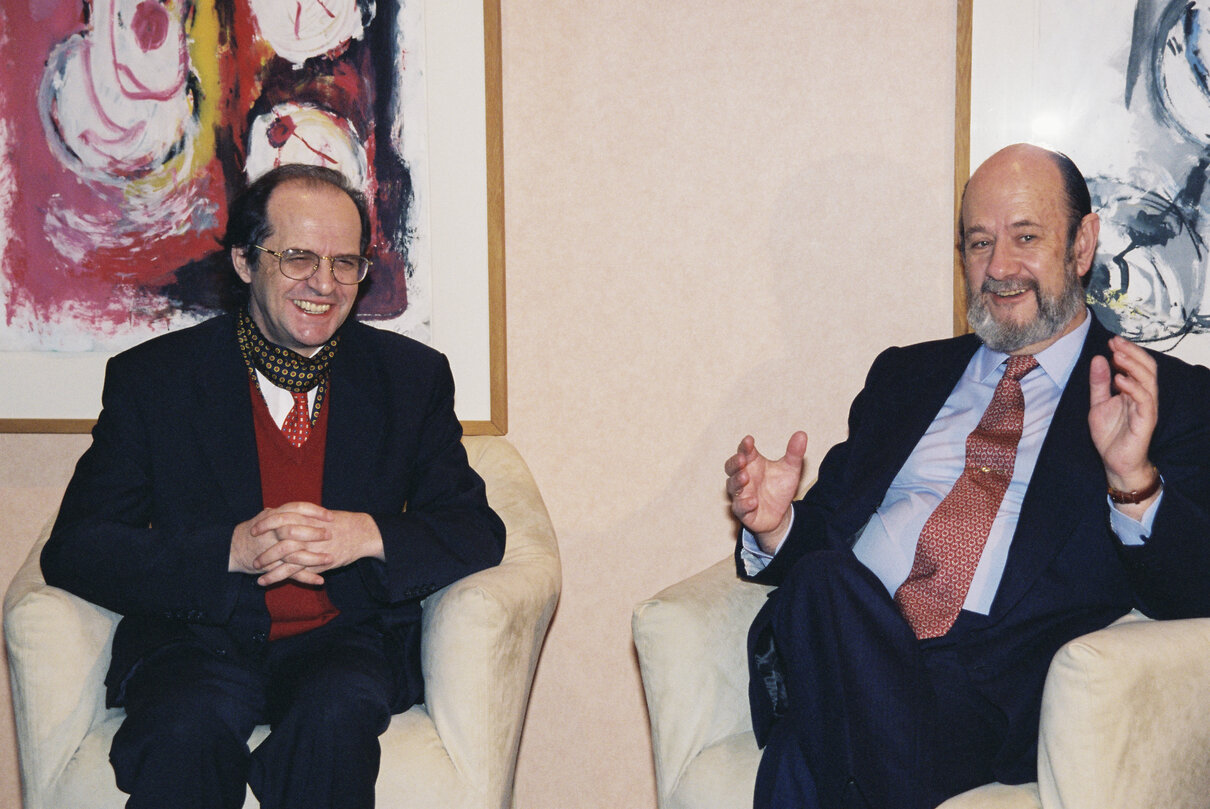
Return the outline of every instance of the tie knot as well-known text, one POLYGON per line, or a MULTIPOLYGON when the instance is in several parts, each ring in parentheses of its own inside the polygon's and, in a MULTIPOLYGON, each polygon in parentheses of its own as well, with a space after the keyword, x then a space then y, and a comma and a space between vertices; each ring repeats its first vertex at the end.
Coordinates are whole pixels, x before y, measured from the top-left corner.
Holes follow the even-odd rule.
POLYGON ((1018 381, 1039 365, 1034 355, 1018 355, 1008 357, 1005 377, 1018 381))

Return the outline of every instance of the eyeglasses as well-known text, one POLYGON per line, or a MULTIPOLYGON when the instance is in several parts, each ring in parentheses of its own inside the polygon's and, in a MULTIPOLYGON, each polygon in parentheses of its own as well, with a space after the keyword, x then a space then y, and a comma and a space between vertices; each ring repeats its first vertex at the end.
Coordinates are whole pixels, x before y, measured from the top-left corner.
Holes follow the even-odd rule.
POLYGON ((310 279, 319 270, 322 259, 327 259, 331 267, 334 279, 339 283, 347 285, 356 285, 365 279, 371 262, 367 258, 357 255, 320 256, 311 251, 291 248, 281 251, 275 251, 259 245, 251 245, 256 249, 277 257, 281 273, 292 280, 304 281, 310 279))

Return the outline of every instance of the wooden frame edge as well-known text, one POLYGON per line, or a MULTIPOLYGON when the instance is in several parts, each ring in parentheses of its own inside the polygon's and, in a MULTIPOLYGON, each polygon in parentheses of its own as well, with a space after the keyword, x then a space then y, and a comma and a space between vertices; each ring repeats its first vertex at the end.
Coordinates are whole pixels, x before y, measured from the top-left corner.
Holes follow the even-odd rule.
POLYGON ((485 79, 487 191, 488 199, 488 254, 490 421, 464 422, 464 430, 469 434, 503 435, 507 433, 507 372, 504 193, 501 0, 484 0, 485 79))
MULTIPOLYGON (((958 0, 957 13, 957 36, 956 53, 954 191, 953 233, 957 236, 957 224, 960 213, 962 193, 970 171, 971 72, 973 0, 958 0)), ((965 278, 961 257, 955 242, 953 278, 953 329, 956 336, 970 331, 966 319, 965 278)))
POLYGON ((0 419, 0 433, 31 434, 37 433, 44 434, 78 434, 89 433, 95 423, 95 419, 0 419))

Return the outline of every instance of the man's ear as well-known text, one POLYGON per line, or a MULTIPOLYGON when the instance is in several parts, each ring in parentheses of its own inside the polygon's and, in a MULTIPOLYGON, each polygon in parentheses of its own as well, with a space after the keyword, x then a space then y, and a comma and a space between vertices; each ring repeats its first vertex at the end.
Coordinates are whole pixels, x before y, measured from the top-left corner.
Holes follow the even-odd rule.
POLYGON ((1100 223, 1098 213, 1089 213, 1083 217, 1080 223, 1073 246, 1073 256, 1076 262, 1078 275, 1082 277, 1089 271, 1095 256, 1099 232, 1100 223))
POLYGON ((251 284, 252 278, 252 268, 246 258, 243 250, 237 247, 231 249, 230 254, 232 263, 236 273, 240 279, 246 283, 251 284))

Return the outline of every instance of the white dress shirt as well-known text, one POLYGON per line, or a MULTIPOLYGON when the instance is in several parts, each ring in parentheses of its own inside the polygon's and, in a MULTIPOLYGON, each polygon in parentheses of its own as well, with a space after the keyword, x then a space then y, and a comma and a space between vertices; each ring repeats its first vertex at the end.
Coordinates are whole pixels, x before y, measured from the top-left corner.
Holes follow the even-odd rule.
MULTIPOLYGON (((259 370, 255 370, 258 386, 272 419, 281 428, 293 407, 293 397, 291 392, 275 385, 263 374, 259 370)), ((313 412, 318 385, 307 391, 309 412, 313 412)))

